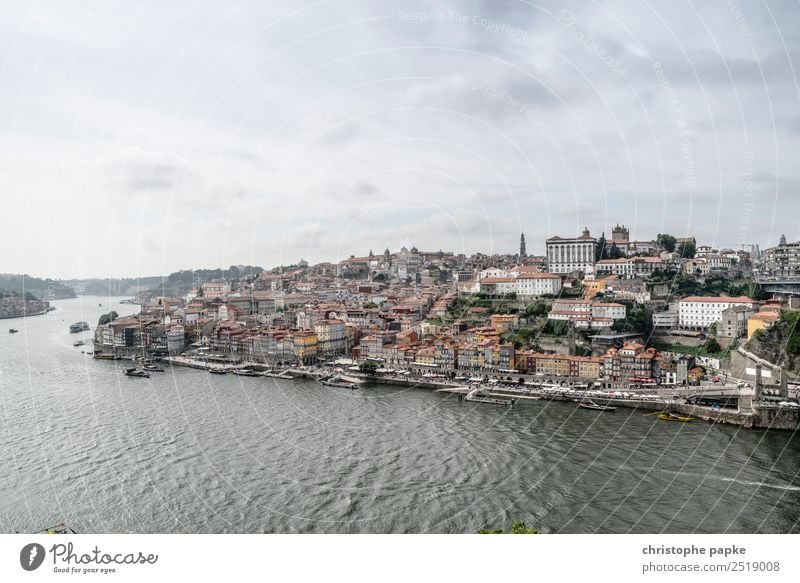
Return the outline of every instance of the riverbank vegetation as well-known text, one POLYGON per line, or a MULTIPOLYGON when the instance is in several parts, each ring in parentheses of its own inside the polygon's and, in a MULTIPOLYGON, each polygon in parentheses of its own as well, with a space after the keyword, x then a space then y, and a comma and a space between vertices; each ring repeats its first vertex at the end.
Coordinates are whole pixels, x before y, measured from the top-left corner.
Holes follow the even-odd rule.
POLYGON ((524 521, 514 521, 512 524, 511 529, 507 531, 500 529, 480 529, 477 534, 541 534, 541 532, 534 528, 528 527, 524 521))
POLYGON ((655 340, 651 340, 650 345, 655 348, 661 351, 667 351, 682 354, 715 358, 723 360, 730 358, 731 347, 722 348, 715 339, 710 339, 703 344, 696 346, 692 346, 679 343, 671 343, 655 340))
POLYGON ((8 292, 15 292, 21 296, 24 295, 28 299, 27 293, 33 294, 34 298, 39 300, 56 299, 67 299, 76 297, 74 290, 57 280, 32 277, 26 274, 0 274, 0 290, 5 290, 8 292))
POLYGON ((663 284, 669 284, 673 297, 698 296, 718 296, 724 294, 736 297, 741 296, 746 296, 756 300, 768 299, 770 295, 752 278, 726 278, 719 275, 711 275, 704 277, 695 277, 669 270, 662 270, 656 269, 647 280, 648 286, 663 284))

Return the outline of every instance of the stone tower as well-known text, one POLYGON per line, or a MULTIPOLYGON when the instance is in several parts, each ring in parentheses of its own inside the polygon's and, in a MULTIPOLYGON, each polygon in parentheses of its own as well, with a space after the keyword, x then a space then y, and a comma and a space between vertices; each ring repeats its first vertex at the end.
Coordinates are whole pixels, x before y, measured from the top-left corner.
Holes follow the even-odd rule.
POLYGON ((612 231, 612 242, 625 243, 629 243, 629 230, 623 225, 616 224, 612 231))

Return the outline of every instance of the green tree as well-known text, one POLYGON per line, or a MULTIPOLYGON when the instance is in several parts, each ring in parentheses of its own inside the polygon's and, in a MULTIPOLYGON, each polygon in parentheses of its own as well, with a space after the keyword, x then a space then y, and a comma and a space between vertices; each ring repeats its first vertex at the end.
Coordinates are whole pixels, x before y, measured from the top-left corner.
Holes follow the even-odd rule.
POLYGON ((101 315, 98 321, 98 325, 102 325, 110 323, 118 318, 118 313, 115 311, 111 311, 111 312, 101 315))
POLYGON ((722 347, 720 345, 715 339, 711 338, 704 343, 704 349, 710 354, 716 354, 722 351, 722 347))
POLYGON ((609 250, 607 255, 609 259, 620 259, 623 255, 617 246, 615 242, 613 242, 609 250))
POLYGON ((547 321, 542 330, 542 334, 557 336, 565 336, 569 329, 569 322, 564 320, 547 320, 547 321))
POLYGON ((659 248, 664 250, 668 252, 673 252, 675 249, 677 241, 675 237, 671 235, 667 234, 658 234, 656 241, 659 248))
POLYGON ((615 331, 620 332, 649 333, 650 329, 650 321, 643 307, 637 304, 633 305, 627 305, 626 314, 626 319, 615 320, 611 328, 615 331))
POLYGON ((604 231, 598 240, 598 244, 596 250, 595 257, 595 261, 598 261, 606 257, 606 241, 604 231))
POLYGON ((546 315, 550 311, 550 307, 547 303, 543 302, 536 302, 526 308, 525 312, 526 316, 542 316, 546 315))
POLYGON ((364 374, 370 375, 374 375, 379 367, 379 363, 369 360, 368 361, 362 362, 359 366, 359 370, 364 374))
POLYGON ((696 248, 695 244, 689 241, 683 243, 678 247, 678 251, 681 257, 688 258, 694 258, 696 253, 696 248))

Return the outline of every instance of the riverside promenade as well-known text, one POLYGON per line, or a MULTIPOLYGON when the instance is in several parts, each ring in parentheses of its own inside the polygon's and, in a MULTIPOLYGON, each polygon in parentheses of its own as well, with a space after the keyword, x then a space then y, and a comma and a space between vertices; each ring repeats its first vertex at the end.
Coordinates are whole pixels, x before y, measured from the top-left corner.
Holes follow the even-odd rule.
MULTIPOLYGON (((755 401, 753 389, 727 385, 705 385, 697 387, 654 387, 639 391, 592 390, 573 388, 569 386, 556 387, 533 383, 519 384, 512 383, 498 384, 485 383, 465 385, 449 379, 403 375, 381 376, 348 371, 347 375, 363 384, 400 386, 455 394, 465 397, 476 389, 481 396, 493 399, 511 399, 516 404, 534 404, 540 401, 575 403, 589 399, 599 404, 638 409, 650 412, 663 411, 678 413, 715 424, 728 424, 753 429, 777 429, 794 431, 800 428, 800 409, 755 401), (711 393, 737 397, 738 408, 705 406, 685 402, 687 398, 711 393)), ((248 362, 216 362, 183 356, 164 357, 163 361, 174 365, 198 369, 231 372, 245 368, 260 372, 264 376, 292 379, 296 378, 317 379, 338 374, 326 368, 291 367, 269 368, 262 363, 248 362)))

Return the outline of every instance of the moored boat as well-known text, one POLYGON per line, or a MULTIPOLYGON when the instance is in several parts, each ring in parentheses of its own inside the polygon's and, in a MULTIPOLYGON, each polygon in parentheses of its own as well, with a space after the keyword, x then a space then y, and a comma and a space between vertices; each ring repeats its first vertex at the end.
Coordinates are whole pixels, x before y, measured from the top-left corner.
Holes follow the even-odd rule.
POLYGON ((142 367, 143 370, 155 372, 165 372, 163 368, 155 364, 149 363, 148 364, 144 364, 142 367))
POLYGON ((596 402, 589 400, 578 402, 578 408, 608 412, 614 412, 617 408, 617 407, 595 403, 596 402))
POLYGON ((289 374, 287 370, 284 370, 279 372, 271 371, 265 371, 259 374, 262 376, 274 378, 285 379, 292 379, 293 377, 289 374))
POLYGON ((245 368, 243 369, 236 369, 231 372, 234 374, 240 376, 245 376, 252 377, 261 376, 260 374, 252 369, 245 368))
POLYGON ((337 387, 341 388, 356 389, 358 388, 358 384, 345 380, 340 377, 334 377, 320 381, 321 384, 325 386, 337 387))
POLYGON ((75 347, 77 347, 85 345, 85 341, 83 340, 79 340, 73 343, 74 348, 75 347))
POLYGON ((226 369, 218 368, 208 368, 207 371, 212 374, 217 374, 222 375, 227 374, 227 370, 226 369))
POLYGON ((135 368, 129 368, 125 370, 125 376, 134 377, 145 378, 149 378, 150 376, 148 372, 138 370, 134 367, 135 368))
POLYGON ((686 422, 691 422, 694 418, 690 416, 682 415, 677 413, 664 411, 658 414, 658 419, 663 420, 669 421, 686 422))

